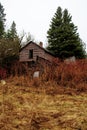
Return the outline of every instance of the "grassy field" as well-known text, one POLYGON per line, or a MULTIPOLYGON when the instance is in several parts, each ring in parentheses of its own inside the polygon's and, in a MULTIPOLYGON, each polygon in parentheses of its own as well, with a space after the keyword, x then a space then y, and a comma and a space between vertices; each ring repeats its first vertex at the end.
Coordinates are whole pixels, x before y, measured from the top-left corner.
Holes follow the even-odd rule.
POLYGON ((49 83, 42 86, 37 87, 31 86, 33 87, 27 87, 22 85, 22 86, 18 84, 14 85, 16 84, 12 82, 11 83, 8 79, 7 84, 4 85, 0 84, 0 130, 87 130, 87 92, 80 92, 72 88, 67 88, 56 86, 55 85, 49 86, 49 83))

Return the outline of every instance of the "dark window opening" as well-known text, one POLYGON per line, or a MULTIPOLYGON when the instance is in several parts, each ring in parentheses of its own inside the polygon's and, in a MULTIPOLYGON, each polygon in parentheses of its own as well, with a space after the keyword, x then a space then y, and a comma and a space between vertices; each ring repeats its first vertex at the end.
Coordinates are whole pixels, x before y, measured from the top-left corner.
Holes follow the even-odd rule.
POLYGON ((29 50, 29 59, 33 59, 33 49, 31 50, 29 50))

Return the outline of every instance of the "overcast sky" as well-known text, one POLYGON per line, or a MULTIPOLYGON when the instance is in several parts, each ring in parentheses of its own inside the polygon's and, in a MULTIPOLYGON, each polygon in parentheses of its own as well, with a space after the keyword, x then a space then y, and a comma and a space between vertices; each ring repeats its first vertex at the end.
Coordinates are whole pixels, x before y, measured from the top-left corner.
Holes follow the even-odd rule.
MULTIPOLYGON (((85 43, 87 43, 87 8, 87 0, 0 0, 0 1, 3 6, 5 10, 6 16, 6 24, 8 28, 9 28, 12 23, 12 21, 15 21, 16 25, 16 26, 18 33, 20 33, 24 30, 27 34, 29 32, 35 37, 33 38, 37 41, 42 41, 45 45, 47 41, 46 37, 47 35, 47 29, 48 31, 51 20, 55 13, 59 5, 63 10, 66 8, 67 8, 69 13, 71 14, 73 23, 78 27, 78 32, 80 36, 80 37, 85 43)), ((87 48, 87 44, 86 44, 86 48, 87 48)))

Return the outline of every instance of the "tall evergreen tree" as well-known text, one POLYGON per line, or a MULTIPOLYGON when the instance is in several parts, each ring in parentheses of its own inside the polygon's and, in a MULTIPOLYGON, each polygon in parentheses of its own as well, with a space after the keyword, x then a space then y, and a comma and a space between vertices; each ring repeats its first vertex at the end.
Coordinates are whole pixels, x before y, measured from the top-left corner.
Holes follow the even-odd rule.
POLYGON ((10 29, 8 29, 5 35, 6 40, 9 40, 9 44, 12 44, 13 48, 13 50, 16 49, 15 51, 19 50, 17 51, 19 51, 20 47, 20 39, 17 33, 16 27, 16 23, 13 21, 11 26, 10 29))
POLYGON ((71 56, 75 56, 77 58, 84 58, 85 56, 85 51, 82 41, 79 37, 79 34, 77 32, 77 25, 76 27, 72 21, 72 18, 70 14, 69 14, 67 9, 66 8, 63 12, 61 7, 58 7, 58 8, 53 18, 52 19, 50 27, 47 33, 48 35, 47 34, 48 41, 48 45, 47 49, 53 53, 55 55, 60 58, 66 58, 71 56))
POLYGON ((21 46, 20 45, 20 39, 17 33, 16 29, 16 25, 14 21, 13 22, 10 28, 11 29, 6 30, 8 31, 4 33, 4 37, 0 40, 1 44, 0 45, 0 56, 1 58, 3 54, 3 57, 1 63, 3 61, 4 64, 11 63, 15 60, 17 60, 19 57, 19 51, 21 46))
POLYGON ((16 27, 16 25, 14 21, 13 22, 10 29, 11 36, 14 41, 17 37, 18 38, 16 27))
POLYGON ((10 40, 14 41, 18 39, 18 36, 16 28, 16 23, 13 21, 11 26, 10 29, 9 28, 5 34, 5 38, 9 39, 10 40))
POLYGON ((3 36, 4 32, 5 20, 6 20, 5 17, 6 14, 4 13, 4 9, 1 3, 0 4, 0 38, 3 36))

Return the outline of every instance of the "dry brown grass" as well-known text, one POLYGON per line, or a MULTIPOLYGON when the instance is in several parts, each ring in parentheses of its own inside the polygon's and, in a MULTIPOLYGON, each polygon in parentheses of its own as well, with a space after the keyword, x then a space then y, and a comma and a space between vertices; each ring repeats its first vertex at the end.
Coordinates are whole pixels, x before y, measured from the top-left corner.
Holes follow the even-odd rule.
POLYGON ((56 87, 55 83, 52 84, 53 85, 54 84, 54 86, 49 86, 49 84, 51 83, 47 82, 42 86, 36 87, 31 85, 28 87, 22 84, 22 86, 18 85, 20 84, 14 85, 15 83, 18 79, 18 77, 17 76, 15 80, 13 79, 7 80, 7 84, 2 86, 0 83, 0 130, 87 130, 87 93, 77 93, 77 91, 75 89, 71 88, 66 88, 58 86, 56 87))

